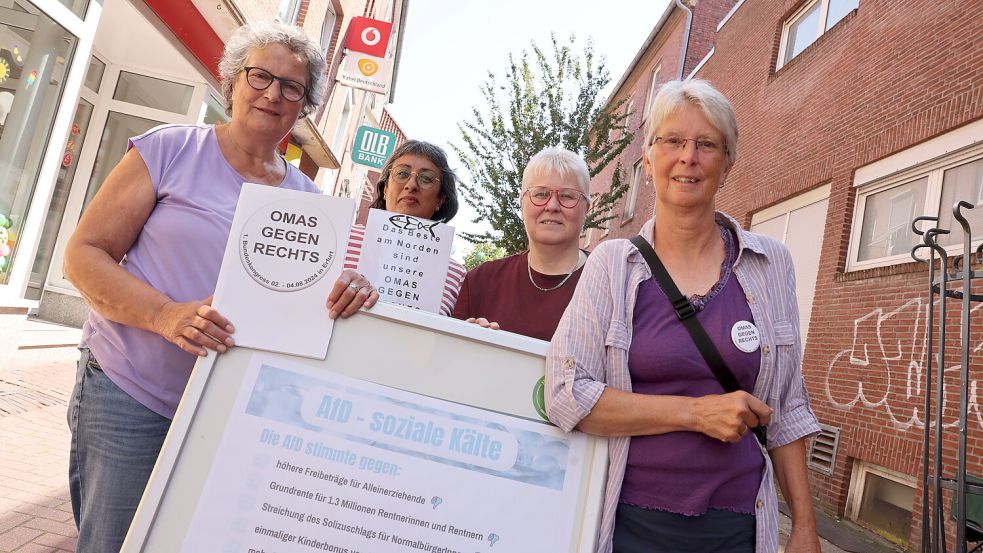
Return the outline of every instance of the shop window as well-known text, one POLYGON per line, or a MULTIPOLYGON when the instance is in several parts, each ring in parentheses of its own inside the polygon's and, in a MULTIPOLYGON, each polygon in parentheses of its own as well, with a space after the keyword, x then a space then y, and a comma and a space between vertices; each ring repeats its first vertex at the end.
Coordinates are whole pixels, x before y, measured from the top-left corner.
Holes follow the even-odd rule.
POLYGON ((114 94, 113 99, 129 103, 175 113, 183 114, 187 112, 195 88, 192 86, 121 70, 114 94))
POLYGON ((210 125, 226 123, 230 121, 230 117, 226 112, 224 103, 211 94, 207 94, 205 101, 202 107, 202 113, 200 119, 201 123, 210 125))
MULTIPOLYGON (((953 231, 947 235, 939 235, 936 241, 952 254, 961 253, 963 236, 959 222, 954 220, 952 209, 954 203, 960 200, 983 206, 983 146, 976 146, 917 165, 859 187, 847 270, 856 270, 911 261, 910 252, 921 238, 911 231, 911 223, 915 217, 925 215, 939 217, 938 227, 953 231)), ((983 209, 962 210, 972 226, 983 223, 983 209)))
POLYGON ((98 191, 111 170, 116 166, 126 152, 127 141, 130 137, 138 136, 163 122, 111 111, 107 117, 104 129, 97 152, 95 162, 84 200, 82 211, 87 207, 98 191))
POLYGON ((797 56, 823 34, 852 11, 858 7, 859 0, 814 0, 807 3, 790 18, 783 27, 782 38, 777 68, 781 67, 797 56))
POLYGON ((852 520, 903 546, 907 544, 910 533, 915 495, 915 485, 912 477, 898 473, 867 463, 858 461, 854 466, 847 505, 847 513, 852 520))
POLYGON ((84 86, 96 93, 100 91, 102 81, 106 68, 106 64, 94 56, 91 56, 90 60, 84 80, 84 86))
POLYGON ((78 39, 43 13, 27 13, 13 9, 0 10, 0 136, 0 215, 0 285, 8 280, 17 246, 17 239, 29 211, 45 149, 49 140, 52 122, 62 94, 67 62, 71 59, 78 39))
POLYGON ((638 193, 640 187, 644 186, 646 176, 644 166, 643 160, 641 158, 634 164, 631 183, 629 188, 625 195, 624 209, 622 215, 622 221, 627 222, 633 218, 635 211, 638 193))
POLYGON ((45 223, 34 261, 30 282, 30 286, 37 291, 35 300, 40 298, 40 290, 46 278, 54 251, 55 243, 68 200, 83 144, 91 119, 94 105, 81 98, 78 103, 69 136, 66 142, 53 194, 46 216, 45 223))

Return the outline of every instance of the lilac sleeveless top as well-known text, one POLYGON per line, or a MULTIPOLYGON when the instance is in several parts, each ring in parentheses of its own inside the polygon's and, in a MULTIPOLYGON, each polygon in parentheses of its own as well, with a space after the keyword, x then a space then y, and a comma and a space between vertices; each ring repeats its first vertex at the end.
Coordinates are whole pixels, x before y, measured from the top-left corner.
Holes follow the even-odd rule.
MULTIPOLYGON (((142 230, 121 264, 125 270, 178 302, 204 299, 213 293, 242 183, 246 180, 227 161, 219 148, 214 126, 163 125, 129 140, 129 147, 135 147, 148 167, 157 202, 142 230)), ((106 375, 123 390, 145 406, 163 416, 172 418, 197 358, 154 333, 109 321, 92 310, 83 329, 82 343, 90 348, 106 375)), ((292 165, 286 164, 287 172, 280 186, 289 189, 318 192, 313 183, 292 165)))
MULTIPOLYGON (((659 435, 631 437, 620 502, 635 506, 693 516, 704 514, 711 508, 749 514, 755 514, 754 504, 764 467, 764 458, 753 433, 748 432, 738 444, 724 443, 697 432, 675 432, 659 435)), ((640 284, 633 319, 633 334, 628 356, 633 392, 639 393, 696 397, 724 392, 655 279, 651 278, 640 284)), ((706 296, 690 299, 698 311, 696 315, 743 389, 752 393, 760 365, 760 352, 743 353, 731 341, 731 327, 738 321, 753 321, 743 288, 733 275, 732 267, 737 255, 736 238, 721 226, 727 252, 719 280, 706 296)))

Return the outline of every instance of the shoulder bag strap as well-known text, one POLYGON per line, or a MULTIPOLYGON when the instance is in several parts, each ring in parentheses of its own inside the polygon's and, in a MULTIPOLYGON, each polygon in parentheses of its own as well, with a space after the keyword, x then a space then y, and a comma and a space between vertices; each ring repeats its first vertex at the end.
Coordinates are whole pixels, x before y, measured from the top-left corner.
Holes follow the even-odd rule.
MULTIPOLYGON (((696 311, 687 298, 682 295, 655 251, 648 241, 638 234, 629 239, 636 247, 649 265, 654 276, 670 302, 679 319, 683 324, 716 378, 726 392, 733 392, 741 389, 735 377, 722 358, 718 350, 703 327, 695 316, 696 311)), ((759 440, 764 444, 762 427, 753 428, 759 440)))

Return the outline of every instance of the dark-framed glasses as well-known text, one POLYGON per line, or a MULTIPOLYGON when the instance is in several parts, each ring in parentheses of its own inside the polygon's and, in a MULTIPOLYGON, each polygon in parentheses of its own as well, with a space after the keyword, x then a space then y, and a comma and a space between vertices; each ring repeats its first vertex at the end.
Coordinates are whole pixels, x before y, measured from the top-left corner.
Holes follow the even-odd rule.
POLYGON ((533 205, 541 207, 547 205, 551 197, 555 194, 559 203, 562 207, 570 209, 576 207, 582 199, 587 197, 581 191, 573 188, 552 189, 542 186, 531 186, 525 190, 524 195, 528 196, 533 205))
POLYGON ((302 84, 296 81, 277 76, 262 68, 250 66, 242 68, 246 75, 246 82, 253 88, 260 91, 265 90, 275 81, 279 82, 281 96, 285 99, 292 102, 299 102, 307 96, 307 88, 302 84))
POLYGON ((411 167, 407 165, 398 165, 391 170, 390 177, 395 183, 402 185, 406 184, 412 176, 415 176, 417 184, 421 189, 429 189, 440 182, 439 175, 434 171, 427 169, 422 169, 418 171, 413 171, 411 167))
POLYGON ((658 145, 663 151, 670 152, 677 152, 683 150, 687 142, 693 142, 697 150, 702 154, 719 154, 726 148, 722 145, 714 140, 703 138, 689 139, 676 136, 656 136, 653 141, 653 144, 658 145))

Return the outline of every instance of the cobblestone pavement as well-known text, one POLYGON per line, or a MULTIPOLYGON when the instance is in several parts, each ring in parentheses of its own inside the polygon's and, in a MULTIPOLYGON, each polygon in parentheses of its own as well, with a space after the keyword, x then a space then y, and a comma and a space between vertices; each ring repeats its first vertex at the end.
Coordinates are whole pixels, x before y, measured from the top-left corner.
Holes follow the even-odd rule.
POLYGON ((70 439, 66 421, 66 407, 73 383, 77 349, 69 347, 22 349, 0 369, 0 485, 0 553, 31 553, 75 551, 76 534, 67 485, 68 454, 70 439))

